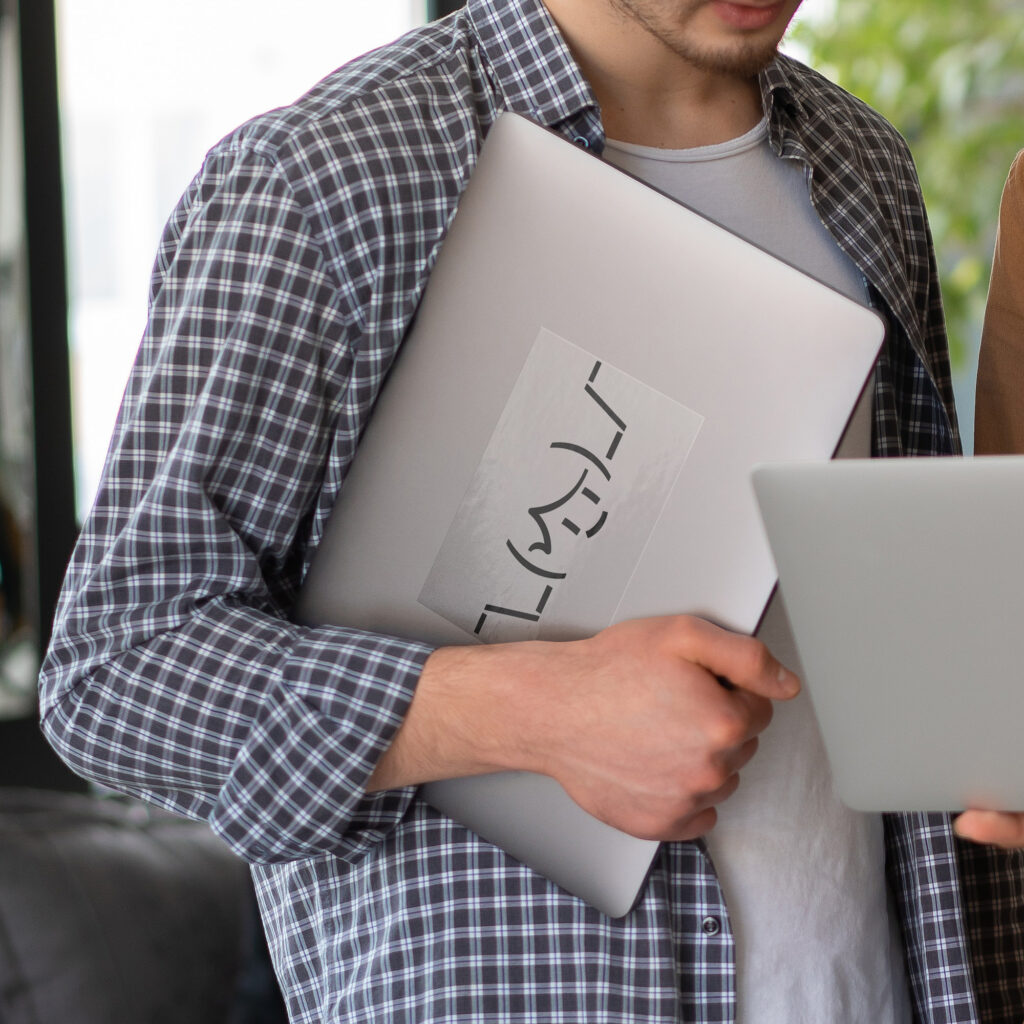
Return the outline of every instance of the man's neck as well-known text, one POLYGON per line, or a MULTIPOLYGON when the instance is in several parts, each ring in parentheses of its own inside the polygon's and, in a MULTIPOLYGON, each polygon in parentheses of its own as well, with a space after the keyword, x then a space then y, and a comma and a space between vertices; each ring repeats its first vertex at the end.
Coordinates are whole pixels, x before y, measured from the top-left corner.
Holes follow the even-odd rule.
POLYGON ((600 104, 607 137, 636 144, 679 149, 715 144, 740 136, 756 125, 763 115, 757 78, 717 73, 691 65, 638 23, 617 13, 606 2, 581 4, 576 0, 544 0, 600 104))
POLYGON ((609 91, 589 77, 601 106, 604 128, 608 137, 619 141, 667 149, 684 149, 717 144, 743 135, 755 126, 763 116, 760 93, 754 80, 748 88, 723 91, 710 96, 701 96, 694 92, 682 89, 663 98, 668 102, 658 102, 640 92, 631 95, 620 91, 609 91))

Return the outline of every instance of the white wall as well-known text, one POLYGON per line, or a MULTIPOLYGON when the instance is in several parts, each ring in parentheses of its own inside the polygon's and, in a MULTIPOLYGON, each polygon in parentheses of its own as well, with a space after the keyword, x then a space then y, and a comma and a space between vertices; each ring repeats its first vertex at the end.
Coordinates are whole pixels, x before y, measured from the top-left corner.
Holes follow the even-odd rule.
POLYGON ((144 326, 149 273, 163 223, 212 144, 248 117, 290 101, 343 62, 398 35, 425 19, 425 0, 247 0, 243 3, 226 0, 58 0, 58 47, 68 213, 72 379, 79 513, 90 505, 123 387, 144 326))

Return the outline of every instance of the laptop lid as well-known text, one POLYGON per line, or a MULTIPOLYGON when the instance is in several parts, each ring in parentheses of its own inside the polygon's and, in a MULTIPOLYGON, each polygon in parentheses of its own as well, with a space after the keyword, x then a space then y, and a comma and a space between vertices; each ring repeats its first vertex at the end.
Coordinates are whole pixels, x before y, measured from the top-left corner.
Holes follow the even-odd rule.
POLYGON ((1022 609, 1024 605, 1024 457, 1006 457, 835 461, 827 464, 764 465, 753 472, 754 487, 776 563, 808 693, 816 711, 839 796, 851 808, 867 811, 945 811, 972 806, 1024 809, 1024 759, 1020 751, 1020 725, 1024 712, 1022 609))
MULTIPOLYGON (((579 637, 629 617, 688 611, 745 633, 754 631, 776 579, 747 478, 755 463, 781 458, 829 458, 872 368, 885 330, 877 315, 548 131, 509 113, 493 126, 438 259, 413 325, 378 402, 300 597, 295 617, 305 623, 335 623, 443 644, 579 637)), ((615 917, 625 914, 636 900, 658 845, 623 835, 584 814, 553 780, 514 773, 430 784, 424 798, 551 879, 615 917)))

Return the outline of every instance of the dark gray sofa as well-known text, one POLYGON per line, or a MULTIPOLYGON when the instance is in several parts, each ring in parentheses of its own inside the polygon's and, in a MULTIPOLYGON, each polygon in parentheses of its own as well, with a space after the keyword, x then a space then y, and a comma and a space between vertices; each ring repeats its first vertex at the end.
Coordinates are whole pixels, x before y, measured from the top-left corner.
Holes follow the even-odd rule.
POLYGON ((248 870, 207 827, 136 803, 81 794, 10 788, 0 790, 0 1020, 5 1024, 221 1024, 240 1019, 236 1003, 251 955, 253 895, 248 870))

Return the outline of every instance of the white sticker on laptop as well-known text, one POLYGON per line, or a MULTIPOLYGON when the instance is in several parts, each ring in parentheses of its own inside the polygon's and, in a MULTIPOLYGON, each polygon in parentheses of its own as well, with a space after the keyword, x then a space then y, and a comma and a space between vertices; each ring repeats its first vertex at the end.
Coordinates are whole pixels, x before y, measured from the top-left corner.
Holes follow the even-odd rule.
POLYGON ((565 639, 588 634, 609 624, 702 424, 704 417, 544 328, 539 333, 418 598, 421 603, 483 643, 528 639, 565 639))

